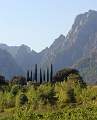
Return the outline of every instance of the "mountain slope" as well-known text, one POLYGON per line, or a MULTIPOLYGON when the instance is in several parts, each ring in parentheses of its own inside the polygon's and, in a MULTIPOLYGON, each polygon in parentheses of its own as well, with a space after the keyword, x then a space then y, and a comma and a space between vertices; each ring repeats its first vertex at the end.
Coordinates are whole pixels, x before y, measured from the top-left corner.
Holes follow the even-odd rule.
POLYGON ((73 25, 71 29, 66 37, 63 41, 60 41, 60 36, 57 41, 61 42, 60 43, 60 47, 58 42, 55 47, 53 42, 53 44, 49 49, 48 55, 46 55, 44 56, 45 62, 42 64, 49 63, 53 63, 55 67, 55 70, 57 70, 63 67, 67 67, 72 65, 82 58, 83 57, 88 57, 91 53, 91 52, 96 50, 97 48, 97 12, 92 10, 89 11, 83 14, 77 16, 73 25), (52 50, 54 49, 56 50, 52 52, 52 50), (51 52, 52 53, 54 54, 52 56, 51 52), (58 44, 59 48, 57 46, 58 44))
POLYGON ((37 53, 33 50, 29 49, 31 48, 23 44, 20 46, 9 46, 5 44, 0 44, 0 48, 4 50, 5 50, 11 54, 19 66, 25 71, 28 69, 31 69, 32 65, 36 63, 37 61, 37 53))
MULTIPOLYGON (((56 59, 60 58, 58 56, 62 53, 63 53, 64 48, 66 40, 64 35, 60 35, 57 39, 55 39, 54 43, 51 45, 42 57, 41 62, 40 63, 42 67, 45 67, 50 66, 51 62, 52 63, 54 64, 56 59)), ((55 66, 53 67, 57 67, 59 65, 55 66)), ((63 65, 63 62, 62 63, 63 65)), ((55 68, 55 69, 56 69, 57 68, 55 68)))
POLYGON ((15 57, 14 57, 17 62, 21 67, 24 71, 27 71, 27 69, 31 69, 31 68, 33 65, 33 63, 34 65, 37 60, 36 56, 37 58, 37 54, 34 50, 30 51, 32 50, 27 46, 23 45, 21 46, 20 46, 15 57))
POLYGON ((89 56, 82 59, 72 66, 74 68, 79 69, 80 72, 83 77, 84 80, 89 84, 97 84, 97 52, 92 53, 90 56, 89 56))
POLYGON ((10 79, 15 75, 23 75, 24 73, 22 69, 18 66, 14 59, 7 51, 0 49, 0 74, 4 75, 6 78, 6 79, 10 79))

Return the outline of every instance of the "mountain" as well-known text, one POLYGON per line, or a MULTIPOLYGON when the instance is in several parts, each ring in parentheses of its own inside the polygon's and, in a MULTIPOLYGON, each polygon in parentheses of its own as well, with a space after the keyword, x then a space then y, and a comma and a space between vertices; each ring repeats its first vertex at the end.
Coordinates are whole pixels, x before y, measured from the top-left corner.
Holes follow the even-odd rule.
MULTIPOLYGON (((71 30, 69 31, 66 37, 62 35, 58 38, 55 41, 51 46, 48 51, 43 57, 43 60, 41 64, 44 66, 47 64, 48 65, 51 63, 53 63, 55 70, 56 71, 65 67, 69 67, 73 65, 77 64, 77 67, 76 67, 82 74, 82 75, 87 83, 91 84, 95 84, 97 81, 97 64, 97 43, 97 11, 91 10, 89 10, 89 11, 83 14, 78 15, 75 20, 73 25, 72 26, 71 30), (81 66, 88 66, 83 68, 82 70, 81 66), (91 61, 91 64, 88 62, 91 61), (90 65, 91 67, 91 68, 89 67, 90 65), (80 61, 81 63, 78 62, 80 61)), ((75 67, 74 65, 73 67, 75 67)))
POLYGON ((10 53, 20 67, 25 71, 28 69, 30 69, 32 65, 36 63, 37 59, 37 54, 34 50, 30 50, 32 49, 26 45, 22 44, 21 46, 9 46, 5 44, 0 44, 0 48, 4 50, 5 50, 10 53))
MULTIPOLYGON (((66 40, 64 35, 60 35, 57 39, 55 39, 54 43, 50 46, 43 56, 40 63, 43 68, 49 66, 50 66, 51 63, 55 64, 55 63, 56 61, 57 59, 58 61, 59 55, 60 55, 64 52, 64 48, 65 46, 66 40)), ((59 62, 57 65, 54 65, 54 67, 55 69, 59 68, 58 64, 59 66, 59 62)), ((62 67, 64 63, 65 62, 62 62, 62 67)))
POLYGON ((71 29, 64 40, 62 41, 61 42, 60 37, 57 39, 49 49, 49 52, 47 56, 45 56, 47 61, 44 62, 46 63, 50 62, 49 61, 53 63, 57 70, 58 69, 64 67, 70 66, 75 63, 80 59, 83 57, 85 57, 89 55, 92 51, 96 50, 97 46, 97 12, 91 10, 83 14, 77 16, 73 25, 71 29), (54 47, 55 42, 57 42, 57 43, 54 47), (53 48, 55 51, 52 52, 53 48), (48 61, 48 57, 49 55, 49 59, 48 61), (59 48, 56 47, 59 46, 59 48), (60 42, 60 47, 59 45, 60 42), (52 58, 53 55, 53 60, 52 58))
POLYGON ((73 64, 80 59, 85 56, 85 57, 89 55, 95 48, 96 50, 97 44, 97 12, 91 10, 83 14, 77 16, 73 25, 71 29, 64 40, 62 41, 61 42, 60 37, 56 40, 55 41, 49 49, 49 52, 47 56, 46 57, 50 56, 49 57, 50 59, 52 63, 53 62, 55 65, 56 66, 58 65, 59 67, 57 68, 64 66, 69 66, 73 64), (54 59, 51 60, 52 56, 57 56, 52 58, 54 59), (56 41, 56 43, 58 44, 54 45, 56 41), (52 53, 52 50, 56 50, 54 51, 52 53), (59 45, 59 48, 56 47, 58 47, 59 45), (59 44, 60 42, 60 45, 59 44))
MULTIPOLYGON (((74 24, 73 24, 71 29, 66 36, 62 35, 59 36, 53 43, 49 48, 45 48, 44 50, 39 53, 36 52, 32 50, 27 46, 26 45, 16 46, 9 46, 2 44, 0 44, 0 48, 1 48, 9 52, 13 57, 18 65, 25 71, 28 69, 34 69, 34 64, 36 64, 37 63, 40 68, 40 65, 43 69, 50 65, 52 63, 54 67, 55 72, 56 71, 65 67, 71 67, 76 64, 78 64, 78 69, 80 70, 79 60, 80 61, 84 61, 82 63, 85 65, 88 63, 83 60, 87 61, 94 52, 96 57, 97 55, 95 51, 97 51, 97 11, 91 10, 89 10, 89 11, 79 15, 75 18, 74 24)), ((92 62, 94 58, 91 58, 91 60, 92 62)), ((96 81, 96 79, 94 80, 93 78, 93 81, 96 81)), ((89 75, 88 73, 87 76, 89 75)), ((96 59, 95 60, 96 62, 96 59)), ((91 69, 92 71, 92 68, 91 69)))
POLYGON ((0 48, 0 74, 1 74, 7 77, 5 78, 7 79, 11 79, 13 76, 18 75, 23 75, 24 73, 22 69, 21 70, 21 66, 20 68, 17 63, 16 63, 14 59, 7 51, 3 50, 0 48))
POLYGON ((81 72, 80 73, 83 77, 83 79, 87 82, 85 83, 92 84, 97 84, 97 52, 95 52, 90 55, 91 56, 85 57, 81 59, 77 62, 76 61, 76 65, 75 63, 72 67, 77 69, 81 72))
POLYGON ((14 57, 15 57, 19 48, 19 46, 9 46, 5 44, 2 44, 1 42, 0 47, 0 48, 7 51, 14 57))
MULTIPOLYGON (((78 53, 80 53, 80 56, 84 56, 86 57, 87 56, 93 51, 93 49, 97 47, 97 21, 96 23, 97 19, 97 11, 89 10, 89 11, 83 14, 77 16, 71 30, 70 31, 67 36, 67 48, 69 49, 71 48, 73 50, 77 50, 77 54, 78 53)), ((79 56, 78 54, 74 55, 76 56, 77 55, 79 56)))
POLYGON ((24 71, 27 71, 27 69, 31 69, 32 66, 36 63, 37 59, 36 56, 37 58, 37 53, 33 50, 31 50, 28 46, 22 45, 21 45, 18 50, 16 56, 14 57, 17 62, 21 67, 21 69, 22 67, 24 71))

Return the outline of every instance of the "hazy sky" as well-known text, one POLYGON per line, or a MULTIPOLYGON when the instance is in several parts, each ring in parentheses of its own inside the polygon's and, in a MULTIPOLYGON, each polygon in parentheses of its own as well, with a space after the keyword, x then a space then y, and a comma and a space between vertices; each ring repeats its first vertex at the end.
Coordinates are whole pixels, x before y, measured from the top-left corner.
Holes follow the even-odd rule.
POLYGON ((0 0, 0 43, 5 43, 9 45, 17 45, 24 44, 28 45, 33 49, 37 51, 39 51, 46 47, 51 45, 54 40, 55 39, 61 34, 62 34, 66 35, 74 21, 74 17, 75 18, 77 14, 82 13, 91 9, 97 10, 97 0, 0 0))

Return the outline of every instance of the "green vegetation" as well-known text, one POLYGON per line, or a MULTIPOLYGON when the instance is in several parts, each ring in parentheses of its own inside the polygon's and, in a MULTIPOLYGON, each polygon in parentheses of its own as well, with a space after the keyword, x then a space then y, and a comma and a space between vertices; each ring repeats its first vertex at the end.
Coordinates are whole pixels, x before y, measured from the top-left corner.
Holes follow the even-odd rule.
MULTIPOLYGON (((42 84, 32 84, 30 80, 27 85, 14 84, 10 83, 6 85, 0 85, 0 120, 97 120, 97 86, 86 86, 86 85, 83 81, 78 72, 79 71, 75 72, 73 70, 72 74, 69 69, 69 73, 67 77, 66 75, 66 80, 64 77, 64 81, 57 82, 51 83, 50 82, 42 84)), ((63 76, 63 72, 61 71, 61 75, 63 76)), ((57 74, 59 78, 59 76, 60 74, 57 74)))

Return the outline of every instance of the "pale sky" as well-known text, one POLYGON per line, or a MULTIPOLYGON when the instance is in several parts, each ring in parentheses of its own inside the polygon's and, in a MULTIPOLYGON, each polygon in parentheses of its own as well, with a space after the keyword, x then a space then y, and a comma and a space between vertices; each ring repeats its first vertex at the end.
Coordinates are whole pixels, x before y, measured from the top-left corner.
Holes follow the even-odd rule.
POLYGON ((97 10, 97 0, 0 0, 0 43, 5 43, 9 45, 16 45, 25 44, 29 46, 38 52, 45 48, 45 47, 50 46, 57 37, 61 34, 62 34, 66 35, 70 29, 73 23, 76 16, 77 15, 84 12, 88 11, 89 9, 96 10, 97 10))

